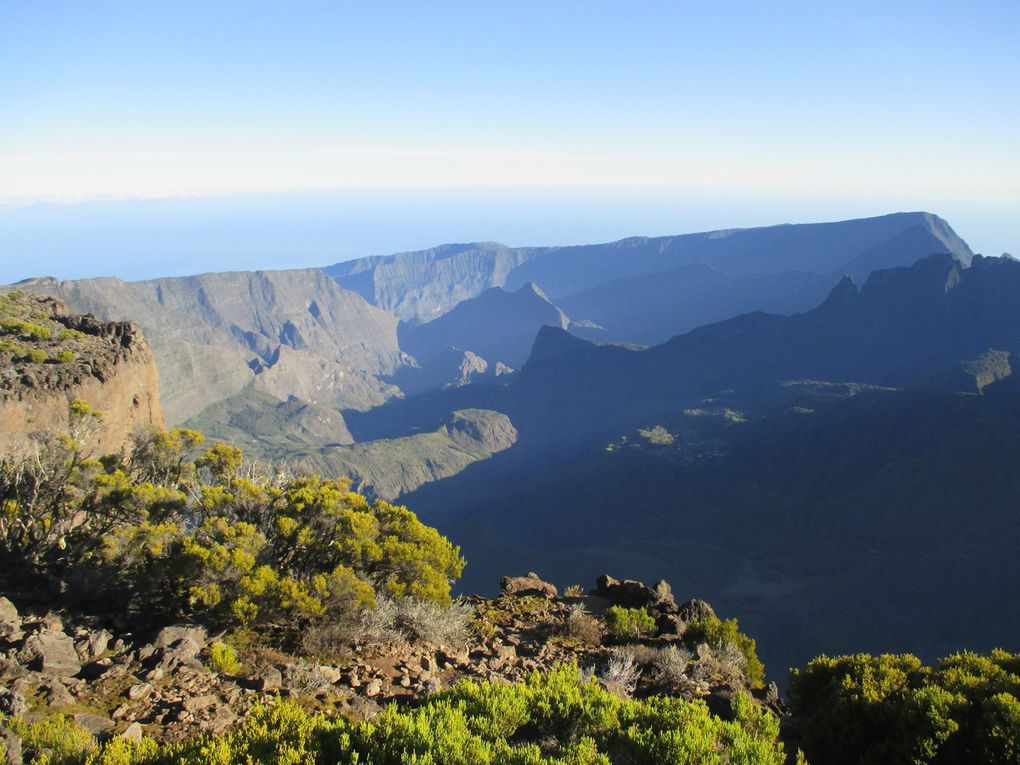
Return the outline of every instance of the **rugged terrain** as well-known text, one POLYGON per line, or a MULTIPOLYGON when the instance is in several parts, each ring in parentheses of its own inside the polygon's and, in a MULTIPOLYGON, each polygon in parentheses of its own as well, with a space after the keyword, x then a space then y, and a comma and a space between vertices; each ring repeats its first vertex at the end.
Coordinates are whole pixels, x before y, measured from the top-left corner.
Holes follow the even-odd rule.
POLYGON ((1003 554, 986 556, 977 570, 963 570, 968 556, 985 545, 982 522, 1009 536, 1006 507, 1012 479, 996 467, 1013 448, 1016 266, 1008 260, 977 258, 944 221, 928 213, 903 213, 856 221, 738 230, 547 249, 463 244, 342 264, 320 271, 214 275, 129 284, 108 280, 29 284, 108 312, 139 313, 176 400, 170 419, 242 445, 253 459, 354 476, 359 490, 410 504, 463 545, 472 561, 465 588, 483 592, 502 571, 537 566, 558 576, 618 566, 647 577, 664 574, 745 618, 760 635, 792 630, 793 640, 765 640, 771 664, 787 667, 821 651, 852 647, 915 650, 927 657, 960 643, 962 631, 953 621, 932 625, 930 600, 939 589, 967 598, 975 648, 988 648, 1013 633, 1011 622, 994 615, 1011 595, 1003 554), (796 621, 804 609, 831 610, 831 620, 796 621), (875 595, 882 586, 897 591, 890 599, 875 595))
MULTIPOLYGON (((608 339, 625 340, 612 320, 628 318, 616 305, 596 304, 584 297, 599 288, 623 291, 617 281, 674 272, 681 267, 701 263, 723 276, 801 274, 827 275, 830 287, 846 273, 860 280, 873 270, 907 265, 934 252, 948 252, 966 264, 973 254, 945 221, 929 213, 899 213, 880 217, 839 222, 738 229, 657 238, 635 237, 611 243, 565 247, 512 248, 492 243, 445 245, 436 249, 342 262, 327 269, 341 284, 406 321, 421 323, 432 321, 461 302, 497 286, 513 292, 530 282, 536 284, 558 305, 576 301, 575 307, 590 306, 597 315, 567 313, 575 321, 589 320, 608 327, 608 339)), ((758 289, 744 287, 745 297, 734 305, 735 313, 764 309, 775 288, 766 282, 758 289)), ((668 293, 640 294, 631 306, 653 321, 649 298, 660 312, 671 304, 668 293)), ((687 315, 685 330, 721 318, 710 303, 697 312, 680 307, 687 315)), ((812 307, 818 289, 808 285, 799 302, 787 297, 787 304, 799 303, 797 310, 812 307)), ((701 289, 726 297, 729 288, 701 280, 701 289)))
MULTIPOLYGON (((934 256, 909 267, 876 273, 860 288, 846 280, 816 310, 792 317, 753 314, 711 325, 642 352, 590 344, 559 330, 544 329, 527 364, 507 387, 447 392, 452 406, 483 406, 508 413, 520 433, 515 449, 405 497, 424 517, 459 538, 476 567, 467 573, 467 588, 480 588, 496 572, 528 561, 557 577, 570 570, 592 576, 609 561, 643 576, 658 571, 735 613, 762 639, 767 664, 790 667, 821 651, 910 650, 930 657, 960 644, 985 649, 1012 641, 1020 628, 1008 604, 1017 596, 1011 551, 1017 542, 1011 512, 1018 486, 1007 455, 1016 454, 1018 400, 1013 366, 1020 347, 1020 317, 1014 306, 1020 287, 1020 262, 979 258, 967 269, 949 256, 934 256), (932 604, 946 597, 961 604, 968 617, 946 621, 932 604)), ((402 412, 406 424, 423 415, 408 404, 402 412)))
POLYGON ((103 322, 90 315, 70 315, 61 301, 36 298, 17 292, 0 296, 0 451, 5 454, 29 448, 34 433, 67 432, 70 403, 81 399, 104 413, 98 428, 96 448, 104 452, 116 451, 136 432, 164 426, 154 357, 138 326, 125 322, 103 322))
POLYGON ((555 587, 533 575, 504 578, 499 598, 472 597, 455 606, 461 625, 438 643, 395 632, 382 642, 367 635, 362 645, 338 653, 327 648, 302 657, 254 645, 240 650, 240 660, 227 667, 217 655, 222 639, 195 625, 168 626, 151 635, 138 635, 71 613, 57 613, 0 598, 0 706, 5 714, 37 715, 64 714, 99 737, 182 739, 204 732, 220 733, 234 726, 255 703, 276 703, 280 697, 295 699, 306 707, 368 719, 378 714, 386 703, 413 703, 466 679, 504 683, 521 681, 535 671, 546 673, 563 664, 576 664, 598 678, 610 692, 622 698, 660 694, 708 700, 711 709, 728 714, 730 700, 737 691, 750 692, 777 715, 787 715, 776 688, 748 679, 742 658, 697 640, 684 642, 686 627, 715 614, 707 603, 695 600, 678 605, 665 581, 652 588, 637 582, 601 577, 593 590, 561 596, 555 587), (615 640, 607 634, 602 614, 613 606, 647 609, 657 615, 660 625, 639 640, 615 640))
POLYGON ((401 363, 396 334, 397 319, 365 303, 358 295, 343 289, 317 269, 287 271, 224 273, 136 282, 102 279, 61 282, 48 279, 32 280, 19 286, 25 290, 55 295, 75 311, 90 312, 108 321, 129 318, 141 326, 156 353, 168 423, 176 424, 249 386, 283 399, 295 394, 307 403, 356 408, 378 405, 395 392, 378 379, 401 363))

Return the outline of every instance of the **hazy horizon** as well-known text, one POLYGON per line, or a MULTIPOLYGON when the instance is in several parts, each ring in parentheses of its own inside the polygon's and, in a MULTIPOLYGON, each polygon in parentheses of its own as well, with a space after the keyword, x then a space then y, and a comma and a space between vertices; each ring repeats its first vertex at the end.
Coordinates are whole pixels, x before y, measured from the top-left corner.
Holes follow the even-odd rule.
POLYGON ((294 267, 483 238, 514 245, 583 243, 712 229, 838 219, 922 209, 944 216, 977 251, 993 254, 1020 249, 1020 104, 1013 92, 1020 61, 1020 4, 990 0, 966 5, 863 2, 848 10, 810 2, 733 3, 721 8, 656 1, 585 5, 527 1, 508 6, 395 2, 358 6, 321 2, 221 4, 187 0, 170 4, 0 3, 0 280, 48 274, 64 278, 108 274, 130 279, 209 270, 294 267))
POLYGON ((1020 221, 987 202, 916 198, 864 200, 771 196, 736 191, 491 189, 461 190, 442 189, 267 193, 205 197, 7 205, 0 209, 0 284, 43 275, 64 279, 110 276, 131 280, 219 271, 319 267, 359 257, 423 249, 451 242, 496 241, 512 246, 553 246, 613 241, 630 236, 659 236, 723 229, 827 221, 921 210, 943 216, 976 252, 997 256, 1020 242, 1020 221))

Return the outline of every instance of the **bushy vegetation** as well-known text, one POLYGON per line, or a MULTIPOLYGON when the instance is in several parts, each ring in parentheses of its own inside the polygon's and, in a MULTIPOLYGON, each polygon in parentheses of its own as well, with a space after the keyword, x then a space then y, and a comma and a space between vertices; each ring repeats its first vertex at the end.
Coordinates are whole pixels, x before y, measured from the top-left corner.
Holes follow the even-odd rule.
POLYGON ((214 672, 231 675, 236 675, 241 671, 242 667, 236 650, 228 644, 223 642, 215 642, 209 647, 207 663, 210 669, 214 672))
POLYGON ((22 717, 14 717, 3 722, 6 727, 21 740, 23 752, 32 758, 24 761, 33 765, 77 765, 88 762, 98 754, 99 748, 93 735, 70 719, 63 716, 55 716, 42 720, 32 720, 22 717))
POLYGON ((661 690, 674 693, 682 691, 690 687, 691 683, 688 673, 692 665, 693 653, 684 647, 672 644, 655 646, 639 644, 634 644, 616 648, 613 653, 630 657, 635 665, 639 666, 661 690))
POLYGON ((873 656, 865 654, 812 660, 805 668, 791 672, 791 705, 801 724, 805 750, 812 762, 833 765, 886 762, 923 763, 981 763, 994 765, 1020 762, 1020 655, 995 650, 988 656, 965 651, 946 658, 931 667, 923 666, 920 660, 910 654, 873 656))
POLYGON ((382 597, 449 606, 451 581, 459 576, 465 563, 457 548, 433 529, 422 524, 409 510, 351 492, 347 481, 305 476, 261 474, 245 466, 241 450, 221 442, 203 450, 203 434, 179 429, 142 437, 128 454, 93 459, 85 446, 100 417, 81 401, 71 406, 71 434, 39 443, 33 453, 0 461, 0 552, 11 569, 31 572, 42 580, 58 580, 66 571, 90 571, 104 578, 104 587, 144 606, 144 614, 161 619, 190 618, 217 629, 246 628, 286 641, 312 625, 352 620, 382 597))
POLYGON ((565 621, 564 630, 566 636, 583 644, 594 645, 601 643, 603 632, 603 626, 599 620, 591 614, 587 612, 583 604, 576 603, 571 606, 565 621))
POLYGON ((785 760, 783 745, 778 742, 779 720, 741 694, 733 699, 733 721, 711 715, 703 702, 660 697, 643 700, 621 700, 604 690, 595 680, 584 680, 575 666, 562 666, 549 674, 533 673, 526 682, 512 686, 468 681, 437 695, 418 708, 389 707, 372 721, 356 722, 310 714, 291 702, 257 707, 235 731, 217 738, 204 737, 183 743, 159 746, 148 740, 139 745, 119 739, 98 747, 90 741, 80 743, 81 753, 58 761, 67 765, 240 765, 244 763, 309 763, 395 765, 483 765, 491 762, 506 765, 606 765, 616 761, 635 765, 710 764, 781 765, 785 760))
POLYGON ((610 637, 619 642, 627 642, 637 640, 654 633, 656 626, 655 619, 643 608, 632 609, 619 606, 613 606, 606 610, 605 617, 606 624, 610 637))
POLYGON ((734 653, 741 664, 741 670, 753 687, 763 687, 765 678, 765 669, 756 652, 756 640, 740 632, 738 621, 734 619, 721 620, 714 615, 690 624, 684 633, 684 640, 691 648, 700 643, 706 643, 719 655, 724 656, 728 653, 734 653))
POLYGON ((412 643, 451 647, 463 645, 470 637, 475 608, 459 600, 449 605, 411 598, 379 597, 374 608, 363 610, 354 617, 343 621, 312 626, 304 631, 301 640, 301 647, 305 653, 321 656, 328 656, 340 653, 352 645, 388 643, 412 643))

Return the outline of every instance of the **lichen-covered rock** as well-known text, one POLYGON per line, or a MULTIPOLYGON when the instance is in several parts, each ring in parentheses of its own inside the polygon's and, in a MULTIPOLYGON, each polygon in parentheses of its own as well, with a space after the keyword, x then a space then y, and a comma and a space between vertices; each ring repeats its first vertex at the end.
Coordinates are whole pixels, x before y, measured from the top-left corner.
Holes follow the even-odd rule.
POLYGON ((0 597, 0 622, 8 622, 14 624, 20 624, 21 621, 20 616, 14 604, 7 597, 0 597))

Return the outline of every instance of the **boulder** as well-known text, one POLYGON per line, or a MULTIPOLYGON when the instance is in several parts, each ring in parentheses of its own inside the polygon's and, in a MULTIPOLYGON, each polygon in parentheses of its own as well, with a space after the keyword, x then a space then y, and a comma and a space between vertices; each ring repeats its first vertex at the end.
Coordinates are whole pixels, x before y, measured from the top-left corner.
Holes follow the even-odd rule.
POLYGON ((66 633, 44 629, 27 637, 17 659, 25 666, 44 675, 56 677, 73 677, 81 671, 81 664, 72 639, 66 633))
POLYGON ((279 690, 282 686, 283 680, 282 672, 274 666, 270 665, 261 669, 254 681, 255 689, 261 692, 267 692, 279 690))
POLYGON ((520 577, 502 577, 501 582, 501 589, 503 594, 517 597, 532 596, 555 598, 558 594, 557 588, 553 585, 542 580, 535 573, 530 573, 526 576, 520 577))
POLYGON ((136 701, 144 698, 150 695, 153 690, 153 685, 144 682, 133 685, 127 690, 126 695, 129 700, 136 701))
POLYGON ((19 613, 13 603, 7 597, 0 597, 0 622, 11 622, 16 624, 20 624, 21 620, 19 613))
POLYGON ((114 721, 101 716, 89 713, 80 713, 72 716, 76 724, 93 734, 94 736, 98 736, 109 731, 116 726, 114 721))
POLYGON ((63 683, 56 679, 52 679, 41 687, 45 691, 48 706, 62 707, 70 706, 75 703, 75 699, 73 695, 63 683))
POLYGON ((169 647, 183 639, 187 639, 199 646, 199 651, 205 646, 208 640, 206 629, 196 626, 178 625, 164 628, 158 633, 152 645, 155 649, 169 647))
POLYGON ((23 696, 15 690, 0 690, 0 715, 12 717, 21 715, 28 711, 28 706, 23 696))
POLYGON ((99 630, 89 633, 87 636, 80 639, 75 643, 76 650, 84 663, 89 663, 95 661, 105 653, 113 636, 105 630, 99 630))
POLYGON ((131 722, 126 729, 119 734, 122 738, 137 744, 141 743, 143 736, 143 729, 140 723, 136 722, 131 722))
POLYGON ((705 601, 697 599, 693 599, 688 601, 679 607, 677 615, 685 625, 715 616, 714 609, 705 601))
POLYGON ((3 744, 3 748, 6 752, 6 758, 0 758, 0 765, 23 765, 23 751, 21 739, 12 731, 4 729, 0 729, 0 744, 3 744))
POLYGON ((655 609, 662 613, 674 613, 678 610, 669 584, 661 579, 653 588, 635 580, 617 580, 607 575, 602 575, 596 580, 595 595, 608 599, 615 605, 627 608, 638 608, 655 609))

